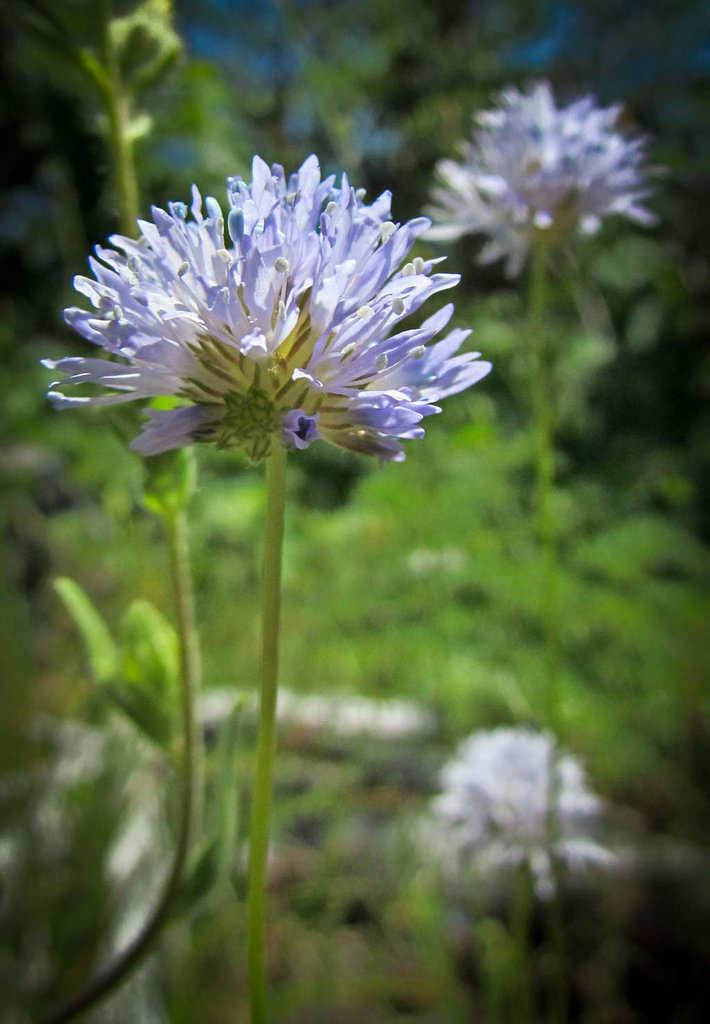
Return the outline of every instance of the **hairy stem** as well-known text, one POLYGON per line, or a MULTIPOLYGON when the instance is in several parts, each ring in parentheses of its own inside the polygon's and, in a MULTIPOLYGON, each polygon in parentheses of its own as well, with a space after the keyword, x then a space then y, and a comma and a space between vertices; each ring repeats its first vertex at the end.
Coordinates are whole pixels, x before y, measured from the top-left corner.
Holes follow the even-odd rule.
POLYGON ((248 894, 248 974, 252 1024, 265 1024, 267 1019, 266 1002, 265 947, 265 895, 267 875, 267 861, 275 743, 281 578, 285 499, 286 453, 279 440, 274 438, 266 469, 267 493, 262 592, 262 665, 259 721, 250 832, 248 894))
POLYGON ((171 580, 176 597, 181 668, 181 700, 183 741, 179 820, 176 846, 171 867, 159 902, 135 939, 76 997, 63 1007, 45 1018, 41 1024, 64 1024, 90 1008, 94 1007, 118 988, 129 975, 148 955, 169 919, 173 901, 179 889, 196 819, 200 773, 200 740, 195 718, 195 704, 200 682, 199 652, 194 624, 185 513, 181 511, 165 517, 166 530, 170 555, 171 580))

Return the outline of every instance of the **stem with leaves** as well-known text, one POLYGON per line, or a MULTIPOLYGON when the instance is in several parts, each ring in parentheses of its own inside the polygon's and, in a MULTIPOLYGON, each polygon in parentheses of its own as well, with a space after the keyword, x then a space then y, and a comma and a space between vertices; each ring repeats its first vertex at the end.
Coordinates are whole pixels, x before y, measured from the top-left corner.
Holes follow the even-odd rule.
POLYGON ((545 634, 545 719, 552 736, 547 785, 546 845, 551 869, 553 890, 549 903, 549 930, 554 959, 549 1020, 554 1024, 562 1024, 566 1020, 567 988, 561 889, 561 874, 557 850, 559 843, 558 803, 559 799, 558 744, 560 732, 560 619, 557 534, 553 507, 554 469, 554 419, 546 335, 548 268, 548 245, 544 231, 538 231, 532 249, 529 292, 529 336, 532 360, 532 387, 537 495, 537 530, 542 552, 542 616, 545 634))
POLYGON ((195 717, 195 704, 200 682, 200 661, 193 613, 186 520, 184 510, 174 510, 163 514, 170 557, 171 580, 176 597, 180 658, 181 705, 183 741, 181 773, 180 805, 176 846, 172 864, 159 902, 138 935, 122 953, 111 963, 76 997, 63 1007, 45 1018, 41 1024, 64 1024, 88 1009, 94 1007, 118 988, 127 977, 150 953, 164 926, 168 923, 174 900, 179 891, 197 817, 200 755, 200 742, 195 717))
POLYGON ((265 954, 265 899, 269 830, 275 745, 279 632, 282 558, 285 504, 286 452, 278 438, 274 438, 266 466, 267 494, 262 591, 262 660, 259 721, 250 831, 248 893, 248 976, 252 1024, 265 1024, 267 1017, 265 954))

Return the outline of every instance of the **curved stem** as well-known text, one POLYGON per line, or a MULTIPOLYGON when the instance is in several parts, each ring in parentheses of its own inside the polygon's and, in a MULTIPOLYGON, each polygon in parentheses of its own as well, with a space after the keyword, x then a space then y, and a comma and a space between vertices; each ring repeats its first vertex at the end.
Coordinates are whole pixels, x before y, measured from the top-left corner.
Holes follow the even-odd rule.
POLYGON ((86 989, 66 1005, 45 1018, 41 1024, 64 1024, 109 996, 149 954, 169 918, 173 901, 179 890, 196 818, 200 772, 199 735, 195 719, 195 703, 200 681, 199 649, 194 625, 185 512, 178 512, 165 519, 170 557, 171 577, 176 596, 181 663, 181 697, 183 738, 182 777, 177 843, 171 868, 158 904, 138 935, 122 953, 100 973, 86 989))
POLYGON ((130 136, 131 114, 131 100, 122 83, 119 65, 111 34, 111 19, 110 0, 101 0, 100 12, 102 38, 101 42, 103 62, 106 74, 106 85, 103 95, 108 126, 108 138, 114 172, 121 232, 129 236, 135 235, 138 212, 138 192, 133 150, 133 141, 130 136))
POLYGON ((265 932, 265 898, 269 829, 275 744, 281 576, 285 501, 286 452, 278 439, 274 439, 266 467, 267 493, 262 592, 262 665, 259 721, 250 831, 248 893, 248 974, 252 1024, 266 1024, 265 932))
POLYGON ((553 507, 554 467, 554 418, 545 339, 546 333, 548 250, 545 233, 539 233, 532 251, 529 303, 529 332, 533 363, 532 381, 537 493, 537 528, 542 551, 542 614, 545 632, 545 719, 551 734, 551 750, 548 767, 547 790, 546 842, 552 877, 553 892, 550 899, 548 919, 550 939, 554 952, 554 961, 549 1020, 555 1024, 563 1024, 566 1018, 567 993, 560 867, 557 851, 559 840, 558 804, 559 798, 558 743, 560 728, 560 611, 559 606, 557 533, 553 507))

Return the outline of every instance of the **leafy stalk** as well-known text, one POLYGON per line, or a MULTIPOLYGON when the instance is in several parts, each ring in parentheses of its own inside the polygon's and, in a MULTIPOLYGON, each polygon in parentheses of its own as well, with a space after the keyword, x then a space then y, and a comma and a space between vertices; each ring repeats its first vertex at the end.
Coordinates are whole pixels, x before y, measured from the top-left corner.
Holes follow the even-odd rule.
POLYGON ((114 991, 151 951, 164 926, 169 920, 175 897, 179 891, 197 817, 200 755, 199 736, 195 719, 195 703, 200 681, 199 653, 193 615, 186 519, 183 510, 164 515, 170 558, 171 580, 176 596, 180 658, 181 703, 183 738, 180 803, 177 840, 173 861, 158 904, 138 935, 123 952, 94 979, 85 990, 63 1007, 45 1018, 41 1024, 65 1024, 84 1011, 95 1006, 114 991))

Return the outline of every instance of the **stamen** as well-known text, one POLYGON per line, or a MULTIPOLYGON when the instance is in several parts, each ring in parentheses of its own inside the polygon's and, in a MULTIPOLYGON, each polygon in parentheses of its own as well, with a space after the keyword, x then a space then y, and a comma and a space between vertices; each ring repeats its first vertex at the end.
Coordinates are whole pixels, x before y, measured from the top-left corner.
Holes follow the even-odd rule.
POLYGON ((338 208, 338 204, 334 201, 332 201, 327 204, 325 211, 329 216, 333 216, 338 208))
POLYGON ((190 265, 188 261, 183 261, 178 267, 176 271, 176 277, 181 278, 190 270, 190 265))
POLYGON ((223 262, 228 266, 232 261, 232 257, 228 250, 224 248, 216 249, 216 256, 223 262))
POLYGON ((409 262, 403 267, 402 272, 402 276, 408 277, 416 275, 416 271, 413 263, 409 262))
POLYGON ((364 188, 358 188, 355 192, 356 199, 361 201, 365 198, 367 190, 364 188))
POLYGON ((362 319, 367 319, 371 318, 374 314, 374 309, 368 305, 364 305, 359 307, 355 314, 362 319))
POLYGON ((424 260, 420 257, 416 257, 413 262, 414 270, 417 275, 423 273, 425 266, 424 260))
POLYGON ((282 256, 278 256, 274 265, 276 270, 280 273, 284 273, 288 272, 289 268, 289 260, 282 256))
POLYGON ((399 297, 395 297, 392 301, 392 309, 395 315, 399 316, 403 314, 405 309, 405 304, 403 300, 399 297))
POLYGON ((383 243, 384 243, 393 235, 396 230, 396 225, 391 221, 386 221, 381 226, 379 230, 380 237, 383 243))
POLYGON ((421 359, 424 355, 426 351, 425 346, 419 345, 414 348, 411 353, 411 358, 415 360, 421 359))

